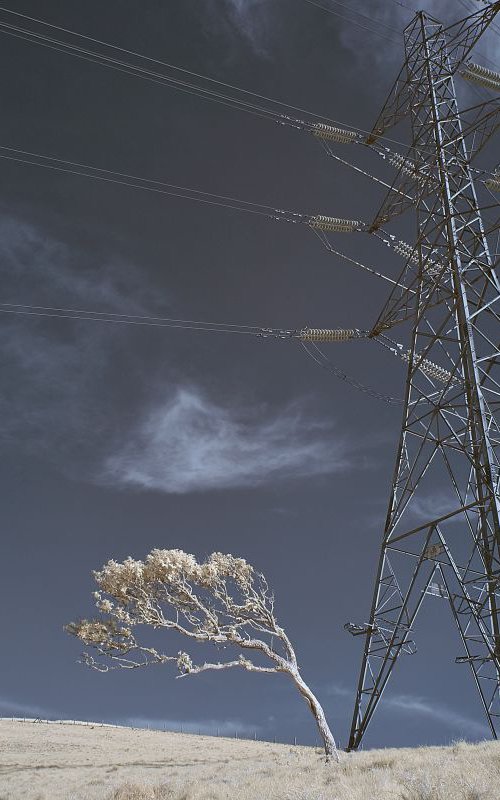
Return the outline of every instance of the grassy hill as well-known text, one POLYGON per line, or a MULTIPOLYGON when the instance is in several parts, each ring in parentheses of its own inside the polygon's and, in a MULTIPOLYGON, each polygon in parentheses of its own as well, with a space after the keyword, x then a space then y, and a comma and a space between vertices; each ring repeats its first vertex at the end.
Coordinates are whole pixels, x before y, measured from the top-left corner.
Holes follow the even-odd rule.
POLYGON ((451 746, 377 750, 342 755, 341 764, 325 764, 319 749, 240 740, 124 728, 39 723, 2 720, 0 724, 0 800, 478 800, 500 800, 500 743, 488 742, 473 745, 458 743, 451 746))

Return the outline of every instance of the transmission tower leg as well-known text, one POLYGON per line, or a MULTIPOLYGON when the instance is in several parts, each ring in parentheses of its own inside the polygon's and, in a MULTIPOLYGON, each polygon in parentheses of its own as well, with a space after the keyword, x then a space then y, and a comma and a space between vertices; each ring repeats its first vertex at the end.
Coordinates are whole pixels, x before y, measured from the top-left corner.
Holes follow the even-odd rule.
POLYGON ((421 11, 405 31, 406 67, 413 140, 413 158, 421 175, 433 175, 437 192, 421 192, 416 202, 419 263, 416 290, 411 297, 394 295, 378 325, 381 331, 397 323, 410 324, 410 353, 401 433, 369 620, 362 626, 346 625, 352 633, 366 636, 348 749, 358 748, 398 659, 414 652, 413 624, 425 598, 448 602, 465 651, 456 661, 468 663, 493 737, 500 729, 500 524, 499 491, 500 405, 500 285, 491 259, 472 178, 469 154, 456 101, 452 42, 440 23, 421 11), (441 382, 418 368, 422 358, 444 364, 450 377, 441 382))

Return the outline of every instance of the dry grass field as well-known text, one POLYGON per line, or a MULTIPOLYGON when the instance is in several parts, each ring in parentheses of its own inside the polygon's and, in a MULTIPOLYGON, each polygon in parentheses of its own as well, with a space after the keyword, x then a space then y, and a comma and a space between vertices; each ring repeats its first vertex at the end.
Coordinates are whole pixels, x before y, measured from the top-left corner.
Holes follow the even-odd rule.
POLYGON ((458 743, 449 747, 375 750, 342 756, 340 764, 325 764, 319 749, 135 729, 4 721, 0 722, 0 800, 432 800, 498 800, 500 796, 500 744, 489 742, 473 745, 458 743))

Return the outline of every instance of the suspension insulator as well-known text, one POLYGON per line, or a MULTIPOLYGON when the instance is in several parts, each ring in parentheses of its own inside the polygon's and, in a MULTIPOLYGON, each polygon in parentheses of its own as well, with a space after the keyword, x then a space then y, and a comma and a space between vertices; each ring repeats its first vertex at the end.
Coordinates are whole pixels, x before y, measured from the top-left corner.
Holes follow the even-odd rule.
POLYGON ((362 334, 358 329, 317 329, 307 328, 300 331, 299 337, 302 341, 313 342, 340 342, 347 341, 352 339, 361 338, 362 334))
POLYGON ((416 176, 416 168, 414 163, 400 154, 392 151, 388 157, 388 162, 397 169, 401 169, 405 173, 414 177, 416 176))
POLYGON ((442 266, 434 262, 427 262, 424 266, 424 272, 427 276, 432 279, 436 278, 442 271, 442 266))
POLYGON ((409 244, 401 240, 394 242, 393 248, 396 253, 412 263, 418 266, 419 264, 419 259, 418 252, 409 244))
POLYGON ((351 143, 361 138, 357 132, 321 123, 314 123, 312 127, 312 132, 315 137, 322 139, 343 143, 351 143))
POLYGON ((500 171, 494 173, 492 177, 484 181, 485 186, 493 192, 500 192, 500 171))
POLYGON ((468 62, 465 67, 461 72, 462 77, 470 81, 491 89, 496 91, 500 91, 500 73, 471 62, 468 62))
MULTIPOLYGON (((419 267, 419 259, 418 252, 409 244, 401 240, 400 240, 393 243, 393 248, 396 253, 415 265, 419 267)), ((435 277, 440 271, 441 267, 433 260, 426 258, 424 265, 424 273, 431 277, 435 277)))
POLYGON ((335 232, 350 233, 364 229, 364 223, 356 220, 352 220, 337 218, 321 215, 316 215, 309 218, 308 224, 311 228, 328 232, 335 232))
MULTIPOLYGON (((429 377, 442 383, 454 385, 457 382, 450 372, 431 361, 427 359, 420 359, 416 353, 413 360, 418 366, 418 368, 421 372, 429 377)), ((400 353, 401 358, 409 364, 411 357, 411 351, 401 352, 400 353)))

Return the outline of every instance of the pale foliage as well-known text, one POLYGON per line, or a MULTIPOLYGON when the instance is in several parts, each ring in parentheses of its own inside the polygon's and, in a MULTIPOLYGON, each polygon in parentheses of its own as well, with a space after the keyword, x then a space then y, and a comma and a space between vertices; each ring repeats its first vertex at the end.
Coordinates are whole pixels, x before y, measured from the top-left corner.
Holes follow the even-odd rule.
POLYGON ((87 645, 92 646, 106 661, 97 661, 88 653, 84 654, 85 663, 104 671, 118 667, 131 668, 175 660, 181 675, 217 668, 240 666, 250 670, 276 672, 285 666, 285 660, 296 663, 295 654, 283 629, 278 626, 274 612, 274 598, 263 575, 257 572, 243 559, 215 552, 203 563, 198 563, 193 555, 177 550, 154 549, 144 562, 128 558, 122 563, 111 560, 99 571, 93 573, 100 590, 94 593, 95 604, 102 616, 69 624, 66 629, 87 645), (221 645, 230 644, 238 647, 263 653, 275 663, 273 668, 259 666, 243 656, 236 661, 194 665, 190 655, 182 651, 174 655, 140 645, 134 632, 138 625, 175 630, 193 640, 221 645), (257 631, 260 638, 254 639, 257 631))
POLYGON ((177 549, 169 550, 154 549, 142 562, 129 557, 122 563, 111 560, 93 575, 100 590, 94 593, 95 604, 100 613, 98 618, 71 623, 65 628, 97 653, 97 659, 89 652, 82 653, 82 661, 87 665, 101 671, 117 668, 129 669, 175 661, 180 677, 196 674, 208 670, 223 670, 235 667, 267 674, 283 673, 290 677, 305 700, 314 716, 325 745, 327 757, 336 752, 335 743, 319 702, 300 675, 296 656, 290 640, 278 622, 274 610, 274 597, 263 574, 258 572, 243 559, 217 552, 210 555, 205 562, 199 563, 194 556, 177 549), (196 664, 191 654, 181 651, 174 654, 139 643, 136 632, 141 625, 180 633, 193 642, 212 644, 220 649, 229 646, 243 651, 236 658, 196 664))

